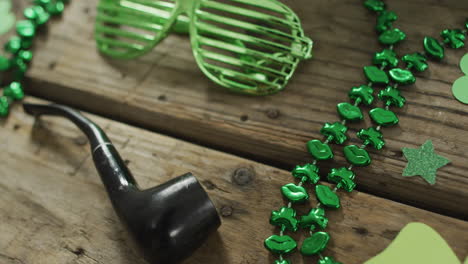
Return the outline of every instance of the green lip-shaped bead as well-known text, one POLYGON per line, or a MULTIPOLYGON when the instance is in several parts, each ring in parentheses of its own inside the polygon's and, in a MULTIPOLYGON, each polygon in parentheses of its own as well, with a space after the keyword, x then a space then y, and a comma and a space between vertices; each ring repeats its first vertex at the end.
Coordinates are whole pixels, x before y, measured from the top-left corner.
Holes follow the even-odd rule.
POLYGON ((283 226, 287 229, 294 232, 297 231, 298 227, 298 221, 296 218, 296 211, 292 208, 287 207, 283 207, 278 211, 272 211, 270 219, 270 223, 273 225, 278 226, 283 226))
POLYGON ((310 198, 305 188, 301 186, 298 186, 292 183, 291 183, 284 185, 281 189, 282 193, 290 202, 294 203, 298 203, 306 201, 310 198))
POLYGON ((330 237, 328 233, 324 232, 317 232, 313 234, 312 235, 312 236, 304 240, 304 241, 300 250, 303 255, 308 256, 314 255, 319 253, 325 249, 330 239, 330 237))
POLYGON ((398 68, 394 68, 389 71, 389 74, 393 81, 401 85, 407 85, 415 83, 416 80, 412 72, 408 70, 398 68))
POLYGON ((354 183, 355 176, 354 172, 348 169, 343 167, 344 168, 335 169, 335 168, 331 170, 331 171, 328 175, 328 180, 331 182, 336 183, 338 188, 341 188, 347 191, 347 192, 351 192, 356 186, 355 181, 354 183))
POLYGON ((372 128, 364 129, 360 130, 357 134, 358 138, 364 141, 364 144, 368 145, 368 144, 372 145, 375 149, 379 150, 383 148, 385 144, 382 133, 381 132, 376 130, 375 128, 371 127, 372 128))
POLYGON ((28 20, 24 20, 17 22, 16 27, 16 28, 18 35, 24 38, 30 38, 34 37, 36 30, 35 32, 35 27, 34 23, 28 20))
POLYGON ((338 209, 340 206, 340 200, 336 193, 331 190, 328 186, 322 185, 317 185, 315 189, 316 191, 316 195, 319 201, 324 205, 331 208, 338 209))
POLYGON ((296 178, 300 179, 301 181, 310 183, 311 184, 315 184, 319 181, 320 177, 318 174, 319 170, 318 166, 311 164, 307 164, 303 166, 296 166, 294 170, 292 171, 292 175, 296 178))
POLYGON ((344 119, 350 121, 358 121, 363 119, 363 115, 359 107, 356 106, 346 102, 342 103, 337 104, 337 110, 340 116, 344 119))
POLYGON ((318 140, 312 140, 307 143, 307 146, 308 150, 313 157, 317 160, 325 160, 332 159, 334 156, 332 151, 329 145, 325 144, 318 140))
POLYGON ((425 37, 424 39, 424 43, 423 43, 425 51, 432 57, 438 59, 443 59, 445 54, 445 51, 443 45, 441 45, 439 41, 431 37, 425 37))
POLYGON ((404 40, 406 38, 406 34, 400 30, 396 28, 392 29, 391 29, 384 32, 379 36, 379 40, 382 44, 387 45, 393 45, 399 42, 404 40))
POLYGON ((11 66, 10 61, 9 59, 1 55, 0 56, 0 71, 4 71, 9 70, 11 66))
POLYGON ((325 229, 328 223, 328 218, 325 217, 325 210, 322 208, 314 208, 308 213, 310 214, 301 217, 299 224, 302 228, 310 228, 310 230, 313 230, 317 228, 325 229))
POLYGON ((264 241, 264 245, 266 249, 267 249, 271 252, 279 254, 285 254, 289 253, 294 250, 297 246, 297 244, 295 240, 289 236, 287 235, 280 236, 278 235, 272 235, 264 241))
POLYGON ((5 88, 3 92, 4 96, 7 96, 15 100, 20 100, 24 98, 24 94, 22 85, 18 82, 12 82, 10 85, 5 88))
POLYGON ((0 96, 0 117, 4 117, 8 115, 9 111, 10 104, 8 98, 4 96, 0 96))
POLYGON ((370 116, 375 123, 382 126, 390 126, 398 124, 399 120, 395 113, 392 112, 392 111, 381 108, 375 108, 370 111, 370 116))
POLYGON ((387 75, 384 71, 380 69, 375 66, 367 66, 365 67, 364 68, 364 73, 367 79, 371 82, 375 84, 387 84, 389 83, 389 79, 387 75))
POLYGON ((346 146, 344 149, 344 154, 349 163, 350 163, 356 166, 367 166, 371 163, 371 159, 367 151, 355 145, 349 145, 351 146, 346 146))
POLYGON ((372 87, 366 85, 362 85, 358 87, 353 87, 349 93, 349 97, 354 100, 361 100, 359 101, 365 104, 368 105, 372 104, 374 100, 374 96, 373 95, 374 91, 372 87))

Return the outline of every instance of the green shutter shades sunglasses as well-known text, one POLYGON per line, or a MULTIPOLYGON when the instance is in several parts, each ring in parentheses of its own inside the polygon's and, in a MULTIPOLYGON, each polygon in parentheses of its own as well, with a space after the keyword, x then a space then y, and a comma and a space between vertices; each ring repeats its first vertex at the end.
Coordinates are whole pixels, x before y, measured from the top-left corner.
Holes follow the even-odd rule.
POLYGON ((171 32, 180 33, 189 33, 194 56, 199 67, 210 79, 222 86, 238 92, 256 95, 265 95, 274 93, 283 89, 293 74, 300 60, 311 58, 313 42, 305 36, 298 17, 291 9, 276 0, 114 0, 99 0, 95 35, 99 51, 114 58, 131 59, 142 55, 150 51, 171 32))

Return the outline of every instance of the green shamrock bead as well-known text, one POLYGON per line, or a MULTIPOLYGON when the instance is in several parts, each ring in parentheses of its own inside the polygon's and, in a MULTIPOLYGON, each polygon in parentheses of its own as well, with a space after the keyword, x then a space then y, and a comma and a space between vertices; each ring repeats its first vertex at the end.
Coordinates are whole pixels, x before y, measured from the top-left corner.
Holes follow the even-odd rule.
POLYGON ((395 106, 400 108, 404 106, 406 101, 406 99, 402 96, 401 95, 399 90, 390 86, 383 90, 380 91, 378 96, 380 100, 384 101, 386 105, 391 106, 395 106))
POLYGON ((465 34, 462 30, 458 29, 450 30, 451 29, 446 29, 441 32, 441 36, 444 40, 444 43, 449 44, 450 48, 458 49, 464 47, 465 43, 464 43, 466 38, 465 34))
POLYGON ((425 37, 424 40, 423 45, 425 50, 427 54, 436 59, 443 59, 445 55, 445 51, 443 46, 441 45, 439 41, 431 37, 425 37))
POLYGON ((381 126, 390 126, 398 124, 399 120, 395 113, 389 110, 388 110, 381 108, 375 108, 370 111, 370 116, 373 121, 377 124, 381 126))
POLYGON ((24 98, 23 86, 18 82, 13 82, 5 88, 4 87, 3 95, 9 97, 15 100, 20 100, 24 98))
POLYGON ((344 103, 339 103, 337 106, 337 110, 341 118, 342 118, 349 121, 358 121, 363 119, 363 115, 359 107, 358 107, 347 102, 342 102, 344 103))
POLYGON ((326 247, 330 239, 330 235, 326 232, 317 232, 313 234, 312 235, 312 236, 304 240, 302 246, 300 250, 303 255, 307 256, 311 256, 319 253, 323 251, 326 247))
POLYGON ((296 211, 292 208, 287 207, 283 207, 278 211, 272 211, 270 219, 270 223, 273 225, 278 226, 283 226, 287 229, 291 231, 296 232, 298 228, 298 221, 296 218, 296 211))
POLYGON ((379 52, 375 54, 373 59, 373 63, 380 66, 382 65, 386 66, 387 65, 391 65, 389 66, 395 67, 397 66, 399 61, 396 54, 393 50, 389 49, 385 49, 381 52, 379 52))
POLYGON ((373 146, 375 149, 379 150, 383 148, 385 144, 385 141, 383 140, 383 136, 381 132, 376 130, 375 128, 371 127, 372 128, 364 129, 360 130, 357 134, 357 137, 363 141, 365 145, 371 144, 369 145, 373 146))
POLYGON ((395 28, 384 31, 379 37, 379 42, 385 45, 393 45, 406 39, 406 34, 400 30, 396 28, 395 28))
POLYGON ((408 54, 404 56, 403 55, 402 61, 404 61, 407 65, 408 68, 413 68, 420 72, 421 72, 425 71, 428 67, 427 60, 426 56, 420 53, 415 53, 411 54, 408 54))
POLYGON ((313 164, 307 164, 303 166, 296 166, 294 170, 292 171, 292 175, 296 178, 300 179, 303 182, 307 182, 311 184, 315 184, 319 181, 320 177, 318 174, 319 172, 319 167, 313 164))
POLYGON ((288 260, 284 259, 282 260, 277 260, 276 259, 275 264, 290 264, 292 263, 288 260))
POLYGON ((317 198, 320 202, 322 204, 325 206, 332 208, 337 209, 340 207, 340 200, 337 194, 331 190, 328 186, 322 185, 317 185, 315 189, 317 198))
POLYGON ((364 73, 367 79, 371 82, 375 84, 383 84, 387 85, 389 83, 389 79, 387 75, 384 71, 380 69, 375 66, 365 66, 364 69, 364 73))
POLYGON ((27 50, 21 50, 18 54, 18 58, 19 58, 26 62, 30 62, 31 61, 33 57, 33 53, 31 51, 27 50))
MULTIPOLYGON (((338 188, 341 188, 348 192, 349 192, 353 191, 356 186, 355 181, 354 183, 355 176, 354 172, 348 169, 343 167, 344 168, 335 169, 335 168, 331 170, 331 171, 328 175, 328 180, 331 182, 336 183, 338 188)), ((370 159, 368 156, 369 162, 370 164, 370 159)))
POLYGON ((34 23, 29 20, 23 20, 18 22, 17 21, 16 28, 17 34, 21 37, 26 38, 30 38, 34 37, 36 32, 34 23))
POLYGON ((374 100, 374 96, 373 95, 374 91, 372 87, 366 85, 362 85, 358 87, 353 87, 349 93, 349 97, 354 100, 361 100, 359 101, 365 104, 368 105, 372 104, 374 100))
POLYGON ((368 153, 365 149, 358 147, 354 145, 349 145, 351 146, 346 146, 344 149, 344 154, 347 161, 355 166, 367 166, 371 163, 371 159, 368 153))
POLYGON ((36 5, 32 7, 29 8, 32 10, 27 11, 32 14, 33 12, 35 15, 35 19, 29 19, 32 21, 38 26, 44 25, 44 24, 48 22, 50 18, 50 14, 41 6, 40 5, 36 5))
POLYGON ((322 208, 314 208, 310 210, 309 214, 301 217, 299 224, 301 228, 310 228, 310 230, 315 230, 316 228, 325 229, 328 223, 328 218, 325 217, 325 210, 322 208))
POLYGON ((322 141, 316 140, 312 140, 307 143, 307 148, 310 154, 317 160, 325 160, 332 159, 334 156, 332 151, 329 145, 321 142, 322 141))
POLYGON ((296 241, 291 237, 287 235, 280 236, 278 235, 272 235, 264 241, 264 245, 266 249, 267 249, 271 252, 278 254, 286 254, 291 252, 295 249, 296 249, 297 245, 296 241))
POLYGON ((17 37, 13 37, 9 39, 9 41, 5 44, 4 49, 8 52, 14 54, 18 53, 21 50, 22 46, 22 42, 21 38, 17 37))
POLYGON ((364 2, 364 6, 370 10, 372 11, 379 12, 384 11, 386 7, 384 2, 380 0, 367 0, 364 2))
POLYGON ((416 79, 411 71, 404 69, 396 68, 389 70, 389 74, 391 78, 394 82, 399 84, 402 85, 407 85, 414 84, 416 80, 416 79))
POLYGON ((0 71, 6 71, 10 69, 11 65, 10 61, 7 57, 0 55, 0 71))
POLYGON ((16 58, 12 60, 12 66, 14 70, 14 79, 17 80, 22 80, 28 68, 27 64, 21 59, 20 58, 16 58))
POLYGON ((308 200, 309 196, 305 188, 301 186, 296 185, 292 183, 290 183, 283 186, 282 185, 281 191, 285 198, 287 198, 290 202, 295 203, 300 203, 308 200))
POLYGON ((377 32, 382 32, 388 30, 392 27, 392 23, 397 20, 398 17, 396 13, 392 11, 383 11, 378 15, 377 19, 377 23, 376 28, 377 32))
POLYGON ((63 2, 59 1, 54 1, 56 2, 51 2, 45 6, 46 11, 52 15, 59 15, 63 13, 65 6, 63 2))
POLYGON ((330 257, 325 257, 321 259, 318 262, 318 264, 342 264, 342 263, 334 261, 334 259, 330 257))
POLYGON ((348 129, 346 126, 339 122, 335 122, 337 123, 329 124, 331 123, 326 123, 322 128, 320 132, 322 134, 329 139, 337 144, 343 144, 347 139, 346 133, 348 129))
POLYGON ((5 96, 0 96, 0 117, 5 117, 7 116, 9 112, 10 104, 9 99, 5 96))
POLYGON ((34 9, 34 7, 29 7, 24 9, 23 14, 25 18, 34 22, 35 22, 37 18, 37 14, 34 9))

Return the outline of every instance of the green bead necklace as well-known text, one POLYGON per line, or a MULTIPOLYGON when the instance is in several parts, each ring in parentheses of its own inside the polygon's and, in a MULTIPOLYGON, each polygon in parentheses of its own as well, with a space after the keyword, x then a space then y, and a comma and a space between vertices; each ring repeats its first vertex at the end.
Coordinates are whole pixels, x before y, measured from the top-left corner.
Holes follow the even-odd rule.
POLYGON ((3 88, 3 94, 0 98, 0 117, 8 116, 10 107, 13 101, 17 101, 24 98, 24 94, 22 82, 28 67, 28 63, 32 60, 33 54, 31 48, 33 44, 33 40, 37 32, 41 26, 48 22, 51 16, 59 15, 63 12, 65 5, 70 0, 34 0, 32 6, 25 8, 23 14, 26 19, 16 22, 16 30, 17 36, 12 36, 3 48, 8 55, 0 55, 0 72, 12 72, 13 80, 10 84, 3 88))
POLYGON ((326 123, 320 131, 325 138, 323 142, 315 139, 307 142, 306 146, 313 158, 313 162, 302 166, 297 165, 291 175, 299 180, 298 184, 288 183, 280 189, 288 204, 278 210, 271 211, 270 224, 280 227, 279 235, 272 235, 264 241, 265 248, 279 256, 274 264, 292 264, 283 257, 298 247, 297 243, 291 236, 283 234, 287 231, 295 232, 300 228, 309 230, 310 236, 304 240, 300 248, 301 254, 305 256, 319 255, 318 264, 341 264, 330 257, 322 256, 321 252, 325 249, 330 239, 328 232, 315 230, 322 230, 327 227, 328 219, 325 215, 325 208, 338 209, 340 205, 340 199, 336 192, 340 189, 350 193, 357 186, 354 180, 356 176, 352 169, 356 167, 369 166, 372 160, 366 149, 369 145, 380 151, 385 144, 381 128, 398 124, 399 120, 396 114, 389 108, 393 106, 400 108, 404 106, 406 101, 400 92, 399 87, 413 84, 416 80, 412 71, 424 72, 428 67, 427 59, 441 60, 445 56, 445 45, 456 50, 465 46, 465 40, 468 33, 468 18, 463 29, 446 29, 441 32, 442 42, 432 37, 425 37, 423 42, 424 52, 404 55, 401 60, 406 64, 406 68, 398 68, 399 60, 393 46, 406 39, 406 34, 399 29, 393 27, 393 23, 398 18, 395 12, 387 11, 385 3, 381 0, 365 0, 364 6, 377 14, 377 21, 376 30, 379 35, 378 41, 386 47, 381 52, 377 52, 373 58, 373 65, 364 67, 363 71, 368 83, 351 89, 348 95, 352 103, 346 102, 337 104, 337 112, 343 121, 332 123, 326 123), (336 185, 333 189, 325 185, 317 184, 320 178, 317 163, 321 161, 333 159, 334 155, 329 143, 341 145, 348 141, 346 122, 354 122, 363 120, 363 114, 359 106, 372 104, 375 98, 373 86, 385 86, 376 96, 383 102, 383 107, 377 107, 370 110, 369 116, 377 126, 359 130, 357 137, 364 143, 360 146, 352 145, 345 146, 343 150, 346 159, 350 165, 346 167, 332 169, 327 176, 328 181, 336 185), (319 203, 306 215, 302 216, 298 219, 292 205, 298 203, 303 203, 309 199, 309 195, 304 185, 308 183, 315 186, 315 194, 319 203))

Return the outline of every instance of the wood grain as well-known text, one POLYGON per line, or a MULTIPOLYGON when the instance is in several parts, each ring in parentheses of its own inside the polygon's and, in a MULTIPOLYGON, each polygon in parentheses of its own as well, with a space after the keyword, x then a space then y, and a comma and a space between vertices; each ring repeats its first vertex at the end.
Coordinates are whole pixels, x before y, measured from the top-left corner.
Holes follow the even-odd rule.
MULTIPOLYGON (((129 248, 127 235, 114 214, 90 157, 88 146, 81 133, 69 122, 60 118, 42 117, 39 121, 25 115, 17 106, 10 117, 0 126, 0 140, 2 167, 0 174, 0 261, 7 264, 94 263, 145 263, 129 248)), ((288 172, 241 158, 95 116, 89 116, 105 129, 143 188, 151 187, 188 171, 193 172, 204 185, 222 216, 223 224, 217 233, 185 263, 272 263, 272 258, 262 246, 263 239, 278 230, 268 224, 269 211, 284 204, 280 197, 279 186, 292 180, 288 172)), ((359 192, 348 194, 341 193, 343 209, 329 212, 330 224, 327 230, 332 234, 332 241, 324 254, 333 256, 347 264, 361 263, 383 250, 403 227, 410 222, 423 222, 435 229, 443 236, 461 259, 468 254, 468 223, 359 192)), ((295 253, 292 259, 295 263, 315 263, 314 258, 302 258, 295 253)), ((306 205, 298 208, 303 214, 310 205, 306 205)), ((305 234, 300 232, 297 237, 301 242, 305 234)))
MULTIPOLYGON (((184 36, 170 36, 152 52, 136 60, 113 61, 98 54, 93 38, 93 25, 97 0, 81 0, 72 2, 61 20, 55 21, 39 38, 33 63, 28 75, 28 93, 71 105, 132 124, 287 169, 311 159, 304 147, 308 140, 322 137, 318 132, 324 123, 338 121, 334 105, 347 100, 346 95, 350 88, 364 83, 362 67, 370 64, 373 53, 380 50, 374 30, 375 16, 364 9, 358 0, 285 0, 301 17, 305 30, 315 41, 315 58, 301 64, 291 83, 283 93, 266 97, 249 97, 230 93, 218 87, 201 74, 193 58, 188 38, 184 36)), ((382 152, 372 151, 373 165, 363 169, 357 169, 359 189, 363 191, 449 215, 468 219, 468 208, 460 204, 468 204, 467 150, 468 108, 454 100, 451 94, 451 84, 462 74, 457 65, 460 59, 468 50, 447 50, 447 57, 442 63, 431 63, 429 71, 418 75, 417 85, 401 88, 408 101, 406 108, 396 110, 401 119, 400 126, 383 130, 388 145, 382 152), (439 170, 437 185, 429 186, 421 177, 403 178, 401 174, 406 163, 401 151, 401 147, 417 147, 429 139, 433 141, 438 153, 452 160, 452 164, 439 170)), ((462 26, 468 10, 468 2, 456 0, 438 1, 396 0, 389 3, 390 9, 396 11, 400 17, 395 25, 407 33, 409 39, 396 49, 400 55, 421 50, 421 40, 426 35, 437 36, 442 29, 462 26)), ((323 164, 323 174, 331 167, 344 165, 342 146, 334 146, 337 162, 323 164)), ((365 122, 351 125, 349 134, 354 144, 361 144, 354 135, 357 130, 371 125, 367 117, 365 122)))

